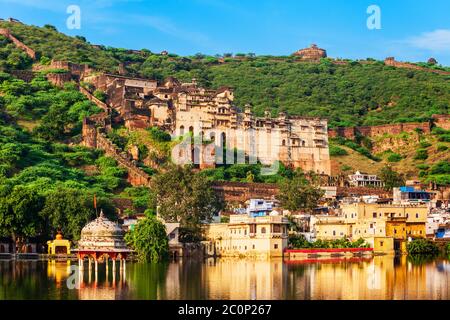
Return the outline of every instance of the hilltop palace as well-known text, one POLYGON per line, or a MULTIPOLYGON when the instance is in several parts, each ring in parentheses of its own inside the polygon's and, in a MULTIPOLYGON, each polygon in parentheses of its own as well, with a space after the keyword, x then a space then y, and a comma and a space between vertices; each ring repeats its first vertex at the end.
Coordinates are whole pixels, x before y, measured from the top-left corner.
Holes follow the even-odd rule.
POLYGON ((91 89, 104 91, 108 96, 106 104, 118 113, 128 129, 133 130, 156 126, 176 136, 194 137, 188 145, 176 147, 172 153, 172 159, 191 161, 203 168, 210 168, 223 163, 255 163, 259 161, 265 165, 272 165, 278 161, 292 167, 323 174, 330 175, 330 160, 328 142, 327 120, 318 118, 298 117, 291 117, 281 112, 277 118, 272 118, 267 111, 264 117, 255 117, 250 110, 250 106, 246 105, 244 111, 239 110, 233 103, 234 97, 232 89, 225 87, 215 90, 209 90, 198 86, 195 79, 190 83, 182 83, 174 78, 169 78, 159 85, 157 81, 107 74, 102 74, 84 77, 83 81, 91 84, 91 89))

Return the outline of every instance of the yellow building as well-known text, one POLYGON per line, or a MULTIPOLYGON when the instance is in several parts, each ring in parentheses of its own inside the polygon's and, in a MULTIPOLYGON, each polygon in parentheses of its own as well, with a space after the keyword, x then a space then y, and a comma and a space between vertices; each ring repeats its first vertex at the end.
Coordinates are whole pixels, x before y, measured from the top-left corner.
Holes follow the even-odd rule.
POLYGON ((315 222, 316 238, 323 240, 337 240, 345 238, 349 238, 351 235, 351 225, 346 223, 340 216, 323 216, 318 218, 316 224, 315 222))
POLYGON ((56 236, 55 240, 47 242, 48 248, 48 255, 65 254, 70 254, 71 245, 69 240, 67 240, 63 239, 62 233, 58 233, 56 236))
POLYGON ((210 224, 205 226, 205 236, 207 240, 205 243, 208 255, 227 256, 254 256, 281 257, 285 248, 287 247, 288 239, 288 219, 281 216, 271 216, 253 217, 246 215, 230 215, 230 223, 224 223, 210 224))
POLYGON ((315 225, 317 239, 328 240, 341 239, 345 237, 355 241, 361 238, 365 239, 376 251, 385 252, 399 251, 406 253, 406 244, 409 239, 420 238, 426 238, 426 224, 428 212, 428 207, 424 205, 375 204, 357 203, 352 204, 344 204, 342 207, 342 214, 338 217, 326 220, 319 220, 315 225))

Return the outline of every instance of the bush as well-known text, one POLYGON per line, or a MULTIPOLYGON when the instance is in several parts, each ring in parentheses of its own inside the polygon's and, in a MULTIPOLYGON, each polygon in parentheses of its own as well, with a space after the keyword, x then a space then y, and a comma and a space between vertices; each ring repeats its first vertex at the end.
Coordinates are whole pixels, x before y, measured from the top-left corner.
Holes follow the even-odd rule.
POLYGON ((437 147, 437 151, 439 152, 443 152, 448 150, 448 146, 444 144, 438 144, 437 147))
POLYGON ((407 244, 407 252, 412 255, 434 255, 438 253, 439 253, 439 249, 435 243, 429 240, 425 239, 417 239, 407 244))
POLYGON ((139 260, 143 262, 157 262, 166 259, 168 256, 169 249, 168 238, 166 234, 166 226, 154 216, 148 216, 147 218, 140 221, 131 232, 127 233, 125 239, 130 246, 135 250, 138 255, 139 260))
POLYGON ((450 133, 448 133, 446 134, 442 135, 437 139, 441 142, 450 142, 450 133))
POLYGON ((402 160, 403 158, 402 156, 396 153, 393 153, 389 155, 387 159, 389 163, 390 162, 398 162, 402 160))
POLYGON ((97 90, 94 91, 93 95, 99 100, 103 102, 106 102, 107 98, 108 97, 106 93, 102 91, 97 89, 97 90))
POLYGON ((424 160, 428 159, 428 153, 426 149, 418 149, 414 158, 414 160, 424 160))
POLYGON ((421 170, 425 170, 425 171, 429 169, 430 167, 429 165, 425 164, 418 164, 416 167, 421 170))
POLYGON ((166 132, 156 127, 153 127, 147 130, 149 131, 151 137, 154 141, 161 142, 167 142, 171 141, 171 135, 166 132))
POLYGON ((364 239, 360 239, 354 242, 352 242, 345 238, 336 240, 318 240, 314 242, 308 242, 302 234, 297 236, 293 236, 289 238, 289 244, 291 248, 298 249, 307 249, 311 248, 322 249, 335 248, 333 249, 348 248, 368 248, 369 244, 366 243, 364 239))
POLYGON ((432 146, 432 144, 427 141, 424 141, 420 142, 420 147, 423 148, 428 148, 432 146))
POLYGON ((333 157, 342 156, 348 155, 348 152, 346 150, 334 145, 330 145, 329 149, 330 155, 331 156, 333 157))

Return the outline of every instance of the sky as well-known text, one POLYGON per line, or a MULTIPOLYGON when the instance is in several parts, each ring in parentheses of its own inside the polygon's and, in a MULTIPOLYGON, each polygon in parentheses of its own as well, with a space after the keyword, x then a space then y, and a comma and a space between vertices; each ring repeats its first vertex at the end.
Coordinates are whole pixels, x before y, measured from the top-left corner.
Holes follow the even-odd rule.
POLYGON ((329 56, 335 58, 363 59, 368 58, 382 59, 393 55, 397 60, 414 62, 426 61, 433 56, 443 65, 450 66, 450 1, 446 0, 250 0, 70 0, 0 0, 0 18, 14 17, 25 23, 40 26, 51 24, 64 34, 85 36, 90 43, 130 49, 148 49, 154 52, 165 50, 180 55, 238 53, 255 53, 259 55, 288 55, 313 43, 327 50, 329 56), (69 5, 77 5, 80 10, 80 29, 69 29, 66 22, 73 12, 66 13, 69 5), (373 21, 373 11, 368 12, 368 7, 376 4, 380 10, 380 28, 368 29, 367 20, 373 21))

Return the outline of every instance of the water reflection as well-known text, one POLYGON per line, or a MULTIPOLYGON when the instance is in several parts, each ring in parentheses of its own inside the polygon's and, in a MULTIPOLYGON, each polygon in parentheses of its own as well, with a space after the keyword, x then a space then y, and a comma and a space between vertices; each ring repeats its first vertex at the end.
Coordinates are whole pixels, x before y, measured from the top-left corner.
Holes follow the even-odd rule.
POLYGON ((80 275, 80 289, 68 289, 66 281, 71 274, 71 263, 54 261, 44 262, 6 261, 0 262, 0 299, 149 299, 153 300, 200 299, 279 299, 301 300, 310 299, 316 300, 325 299, 375 299, 379 300, 450 299, 450 264, 448 260, 440 258, 431 260, 385 257, 377 257, 366 259, 346 259, 310 260, 294 262, 226 259, 201 261, 187 260, 168 264, 150 264, 128 263, 126 273, 113 272, 111 268, 100 267, 97 276, 87 268, 80 275))

